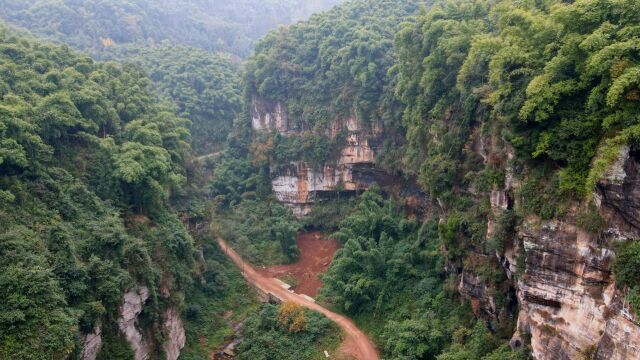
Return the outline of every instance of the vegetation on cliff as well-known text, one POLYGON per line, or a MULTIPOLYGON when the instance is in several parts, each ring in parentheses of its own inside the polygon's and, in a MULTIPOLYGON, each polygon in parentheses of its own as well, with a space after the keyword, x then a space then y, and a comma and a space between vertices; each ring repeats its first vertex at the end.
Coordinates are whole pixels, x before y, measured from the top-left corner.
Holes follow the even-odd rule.
MULTIPOLYGON (((144 285, 151 295, 137 321, 145 330, 155 328, 156 334, 145 334, 146 341, 154 343, 152 357, 160 356, 164 334, 160 321, 164 309, 184 306, 185 293, 215 295, 232 294, 230 265, 213 262, 218 249, 205 246, 212 237, 192 238, 173 207, 181 209, 181 217, 206 220, 208 210, 197 202, 201 195, 185 168, 185 160, 190 157, 190 137, 187 120, 175 115, 173 105, 158 100, 149 80, 136 66, 97 62, 63 47, 47 45, 26 37, 11 36, 0 30, 0 154, 0 292, 3 299, 0 321, 0 358, 41 359, 76 358, 82 347, 82 335, 101 328, 102 340, 99 359, 129 359, 132 353, 117 324, 124 292, 144 285), (196 243, 206 248, 201 257, 196 250, 196 243)), ((205 314, 191 310, 186 329, 200 317, 205 314)), ((246 290, 240 297, 250 301, 252 295, 246 290)), ((210 319, 222 314, 206 314, 210 319)))
MULTIPOLYGON (((511 239, 518 218, 535 215, 542 219, 579 217, 593 213, 588 206, 597 182, 618 157, 622 148, 628 146, 635 152, 638 146, 639 76, 640 57, 637 51, 639 12, 638 2, 616 0, 530 3, 473 1, 442 2, 418 17, 415 23, 406 25, 398 34, 395 41, 399 75, 397 93, 405 106, 403 122, 407 128, 407 143, 404 156, 406 169, 413 169, 423 187, 447 215, 447 225, 454 219, 458 235, 455 242, 446 242, 450 260, 464 258, 469 251, 502 251, 502 242, 511 239), (506 168, 521 183, 514 195, 517 207, 502 214, 510 218, 495 219, 499 230, 487 244, 483 242, 484 231, 474 219, 494 218, 484 203, 490 190, 506 188, 506 168), (580 202, 584 204, 580 214, 572 214, 571 205, 580 202), (489 139, 487 144, 478 144, 482 137, 489 139)), ((589 232, 603 222, 591 216, 588 224, 579 221, 589 232)))
POLYGON ((385 199, 378 188, 373 188, 362 195, 353 212, 343 220, 334 236, 345 244, 337 253, 328 271, 323 277, 324 285, 320 292, 323 300, 352 316, 375 337, 387 357, 397 359, 483 359, 503 358, 507 359, 526 358, 526 353, 513 353, 496 334, 489 331, 483 321, 476 320, 468 304, 462 301, 444 268, 445 260, 440 249, 441 241, 436 220, 427 220, 421 225, 402 216, 398 202, 392 198, 385 199))
MULTIPOLYGON (((0 357, 32 359, 65 357, 79 351, 79 333, 90 333, 96 325, 101 324, 107 345, 116 335, 116 319, 124 290, 143 284, 151 290, 149 311, 145 313, 146 321, 155 322, 164 305, 176 302, 179 298, 161 299, 158 294, 161 278, 171 277, 184 287, 190 284, 190 271, 193 264, 193 240, 169 208, 167 193, 181 186, 185 179, 181 165, 189 150, 189 133, 182 118, 177 117, 156 101, 149 87, 150 81, 133 68, 112 63, 97 63, 66 48, 52 46, 0 33, 0 154, 0 216, 1 290, 3 299, 0 329, 0 357)), ((175 287, 175 295, 179 295, 180 287, 175 287)))
MULTIPOLYGON (((374 337, 385 357, 400 359, 527 359, 527 348, 514 353, 506 343, 513 333, 517 303, 512 285, 526 265, 522 256, 509 280, 499 259, 514 239, 522 218, 568 219, 591 233, 604 224, 589 202, 597 182, 627 146, 637 155, 640 136, 640 4, 632 0, 523 1, 461 0, 354 0, 308 21, 275 30, 258 43, 245 68, 243 94, 238 64, 232 58, 205 50, 231 50, 244 57, 255 35, 233 29, 260 14, 255 33, 275 22, 289 21, 299 1, 214 3, 215 17, 202 0, 182 2, 38 1, 33 4, 11 1, 0 4, 2 16, 37 33, 102 56, 128 59, 125 64, 97 62, 66 48, 0 32, 0 299, 0 358, 51 359, 78 357, 83 335, 102 328, 101 359, 128 359, 133 355, 116 324, 123 293, 144 284, 151 294, 137 322, 155 345, 165 340, 160 322, 163 311, 172 306, 183 312, 188 339, 183 357, 203 360, 232 333, 222 314, 232 306, 241 318, 256 309, 250 293, 211 240, 222 235, 249 261, 262 265, 295 261, 298 254, 294 237, 303 226, 330 229, 343 244, 323 279, 322 301, 351 316, 374 337), (337 199, 315 208, 308 220, 300 221, 270 193, 271 170, 299 160, 316 169, 335 161, 348 132, 333 125, 354 117, 362 131, 385 135, 376 147, 377 165, 402 176, 413 176, 428 195, 429 211, 407 215, 397 194, 386 194, 376 186, 355 199, 337 199), (250 105, 253 100, 284 104, 295 134, 251 133, 250 105), (462 274, 478 280, 493 309, 464 300, 462 274), (216 153, 200 168, 190 162, 194 154, 216 153), (503 203, 489 196, 504 189, 503 203), (177 26, 159 26, 170 16, 177 26)), ((277 306, 266 305, 246 322, 239 358, 309 358, 320 344, 336 345, 335 328, 320 315, 292 310, 287 318, 277 306)), ((640 249, 635 241, 616 245, 615 276, 635 311, 640 310, 640 249)), ((153 346, 153 357, 161 357, 161 346, 153 346)))
MULTIPOLYGON (((439 278, 440 284, 458 280, 463 269, 482 279, 498 306, 506 309, 488 322, 491 330, 505 340, 513 331, 515 298, 496 255, 504 252, 504 243, 512 240, 520 220, 532 214, 544 220, 588 217, 594 221, 584 225, 587 232, 602 223, 588 206, 597 181, 617 158, 624 145, 637 152, 637 125, 639 106, 638 3, 624 0, 519 2, 508 1, 457 0, 435 2, 431 8, 418 11, 419 2, 370 1, 366 10, 358 8, 365 2, 354 1, 303 24, 272 32, 258 45, 247 66, 247 93, 257 98, 284 103, 295 129, 327 136, 335 119, 355 115, 361 128, 380 124, 392 140, 378 147, 378 164, 416 177, 429 196, 440 221, 428 217, 423 223, 433 227, 429 240, 443 252, 440 267, 446 264, 452 279, 439 278), (495 190, 511 189, 514 179, 519 185, 500 209, 493 209, 488 196, 495 190), (577 215, 570 211, 577 204, 581 206, 577 215), (488 237, 488 219, 493 227, 488 237)), ((325 298, 350 314, 378 314, 382 320, 409 321, 382 310, 384 306, 402 300, 402 283, 411 279, 386 278, 391 274, 411 274, 411 269, 387 270, 387 266, 411 266, 411 258, 393 259, 394 254, 417 256, 417 249, 388 250, 401 238, 417 236, 417 229, 404 233, 379 219, 386 204, 369 209, 372 200, 365 194, 362 225, 351 232, 326 277, 325 298)), ((629 245, 621 249, 618 264, 622 276, 635 260, 634 248, 629 245)), ((389 224, 403 224, 401 218, 393 218, 389 210, 389 224)), ((636 281, 627 277, 620 280, 634 288, 636 281)), ((340 227, 339 236, 349 225, 350 216, 340 227)), ((437 351, 456 348, 442 343, 437 351)), ((424 355, 412 354, 407 358, 430 358, 424 355)), ((391 339, 386 351, 396 351, 391 339)), ((297 154, 285 148, 284 154, 297 154)))
MULTIPOLYGON (((637 41, 638 4, 631 1, 578 1, 571 3, 552 1, 540 4, 478 1, 456 1, 437 6, 401 31, 396 38, 400 78, 397 89, 405 106, 404 122, 408 129, 407 165, 419 174, 422 184, 435 198, 447 198, 468 176, 462 168, 469 155, 464 153, 471 129, 481 124, 484 132, 491 133, 497 141, 513 147, 518 161, 532 164, 549 163, 558 168, 551 176, 557 177, 557 193, 580 197, 590 194, 598 177, 603 174, 603 162, 610 163, 620 145, 635 144, 637 112, 637 74, 638 58, 634 45, 637 41)), ((499 161, 506 161, 504 154, 499 161)))
MULTIPOLYGON (((355 118, 363 130, 372 130, 386 123, 385 155, 391 155, 396 144, 403 136, 403 126, 398 122, 400 105, 394 95, 394 74, 390 70, 395 62, 393 51, 393 37, 402 22, 418 12, 419 6, 426 2, 419 0, 354 0, 314 17, 308 21, 279 29, 270 33, 256 45, 255 51, 245 66, 246 101, 251 103, 255 99, 273 102, 281 102, 285 105, 289 120, 288 126, 302 134, 300 140, 286 138, 274 141, 273 162, 277 164, 285 164, 293 160, 304 160, 322 164, 335 158, 336 150, 344 144, 346 133, 340 132, 332 135, 333 141, 327 141, 327 134, 335 130, 331 128, 335 120, 355 118)), ((386 160, 385 165, 392 167, 398 162, 391 156, 386 160)))

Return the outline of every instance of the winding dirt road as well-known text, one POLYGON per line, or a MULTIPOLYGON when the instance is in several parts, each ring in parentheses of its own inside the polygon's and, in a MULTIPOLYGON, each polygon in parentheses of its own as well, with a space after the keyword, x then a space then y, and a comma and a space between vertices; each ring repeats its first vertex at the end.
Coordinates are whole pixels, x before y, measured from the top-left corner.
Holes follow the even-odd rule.
POLYGON ((245 277, 250 283, 266 293, 270 293, 282 301, 292 301, 307 308, 321 313, 341 327, 346 335, 346 339, 341 346, 340 350, 343 354, 359 360, 379 360, 379 356, 375 347, 371 340, 348 318, 333 312, 317 304, 307 297, 290 292, 282 287, 280 283, 274 278, 267 278, 256 271, 250 264, 246 262, 222 239, 218 239, 218 243, 221 248, 227 255, 243 272, 245 277))

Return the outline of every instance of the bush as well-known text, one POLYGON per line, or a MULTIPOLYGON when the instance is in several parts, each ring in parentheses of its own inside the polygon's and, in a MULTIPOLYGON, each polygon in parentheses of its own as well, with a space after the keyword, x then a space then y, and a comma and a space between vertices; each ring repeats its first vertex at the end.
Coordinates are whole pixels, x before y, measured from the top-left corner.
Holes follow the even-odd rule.
POLYGON ((293 360, 323 358, 323 350, 333 351, 340 343, 340 330, 328 319, 321 314, 302 309, 297 304, 285 303, 279 306, 268 304, 264 305, 261 311, 251 316, 245 323, 243 330, 244 338, 238 346, 238 360, 245 360, 268 359, 293 360))
POLYGON ((500 212, 496 219, 492 236, 489 240, 489 250, 494 251, 498 251, 501 255, 504 251, 504 246, 506 242, 512 239, 515 234, 515 228, 517 224, 517 217, 514 211, 510 209, 507 209, 500 212))

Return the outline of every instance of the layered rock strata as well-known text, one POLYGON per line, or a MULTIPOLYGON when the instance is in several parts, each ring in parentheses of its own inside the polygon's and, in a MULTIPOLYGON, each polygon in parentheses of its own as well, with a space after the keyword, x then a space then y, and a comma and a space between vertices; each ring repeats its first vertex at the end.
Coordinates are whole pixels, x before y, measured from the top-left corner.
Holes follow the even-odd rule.
MULTIPOLYGON (((346 118, 336 118, 328 128, 325 135, 329 137, 335 137, 339 134, 346 134, 345 144, 337 158, 325 164, 320 168, 315 168, 303 161, 298 161, 271 169, 272 181, 272 187, 276 197, 279 201, 290 206, 298 217, 308 214, 313 204, 320 200, 364 190, 374 183, 383 183, 389 181, 389 175, 374 166, 379 131, 374 127, 366 130, 361 127, 357 118, 354 116, 346 118)), ((299 128, 288 116, 285 104, 278 102, 269 102, 254 98, 251 105, 252 130, 259 132, 277 132, 285 136, 298 136, 303 134, 305 130, 299 128)))

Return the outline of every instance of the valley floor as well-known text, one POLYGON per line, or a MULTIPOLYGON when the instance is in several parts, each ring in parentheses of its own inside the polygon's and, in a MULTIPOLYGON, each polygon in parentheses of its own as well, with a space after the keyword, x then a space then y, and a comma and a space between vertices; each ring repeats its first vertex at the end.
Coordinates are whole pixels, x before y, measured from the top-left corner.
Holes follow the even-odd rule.
POLYGON ((294 288, 297 293, 307 295, 315 298, 321 285, 320 275, 327 271, 333 257, 339 246, 338 242, 333 239, 328 238, 323 234, 319 232, 300 233, 296 239, 296 244, 300 252, 300 256, 296 262, 292 264, 271 266, 260 269, 261 274, 267 277, 276 277, 288 283, 285 277, 293 277, 295 280, 295 284, 289 284, 294 288))
POLYGON ((319 312, 337 324, 344 332, 346 337, 340 349, 341 354, 360 360, 376 360, 380 358, 373 342, 355 325, 353 321, 346 317, 333 312, 315 303, 312 299, 307 296, 294 293, 287 290, 274 278, 267 278, 242 259, 224 240, 218 238, 218 243, 221 248, 238 267, 242 270, 243 274, 249 283, 265 293, 270 294, 282 301, 291 301, 311 310, 319 312))

